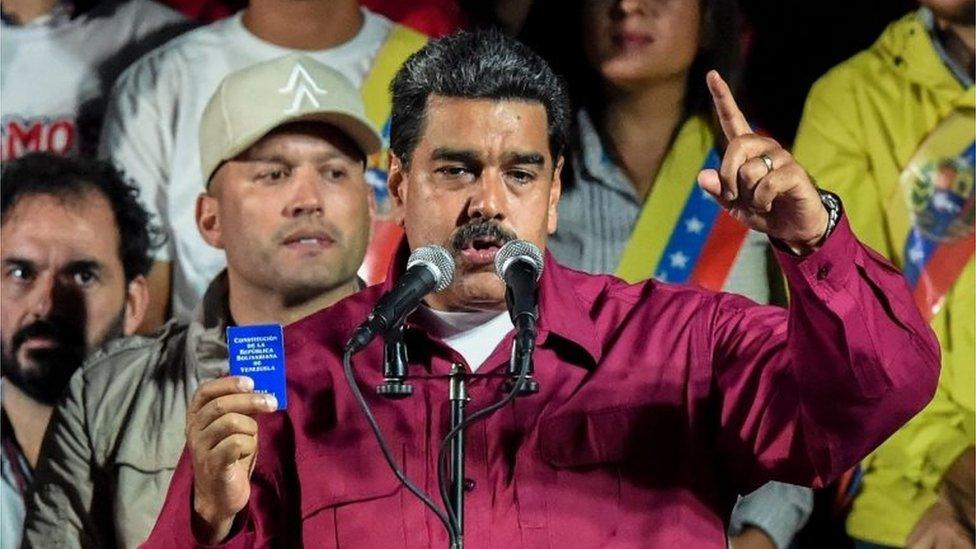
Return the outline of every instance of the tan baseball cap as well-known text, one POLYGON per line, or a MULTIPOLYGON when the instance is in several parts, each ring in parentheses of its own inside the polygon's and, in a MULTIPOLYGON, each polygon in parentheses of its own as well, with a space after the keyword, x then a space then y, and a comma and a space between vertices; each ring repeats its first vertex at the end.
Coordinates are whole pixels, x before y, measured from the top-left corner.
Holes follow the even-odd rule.
POLYGON ((256 64, 230 74, 224 78, 205 108, 200 125, 200 150, 202 174, 207 188, 213 174, 222 163, 240 154, 276 127, 286 123, 298 121, 320 121, 335 126, 349 136, 367 156, 381 150, 381 138, 365 115, 365 108, 359 91, 341 73, 303 54, 291 54, 256 64))

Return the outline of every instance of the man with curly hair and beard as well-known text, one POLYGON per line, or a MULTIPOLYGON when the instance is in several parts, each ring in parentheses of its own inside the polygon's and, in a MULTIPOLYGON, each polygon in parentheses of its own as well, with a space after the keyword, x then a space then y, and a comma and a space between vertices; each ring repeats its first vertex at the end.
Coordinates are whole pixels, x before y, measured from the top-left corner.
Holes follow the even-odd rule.
POLYGON ((63 158, 46 153, 33 153, 7 165, 2 174, 2 224, 0 228, 3 282, 0 292, 2 307, 2 386, 2 429, 0 513, 0 547, 18 547, 25 511, 24 496, 31 483, 42 440, 54 407, 73 373, 88 355, 111 339, 133 333, 144 317, 148 296, 145 276, 150 265, 149 252, 153 237, 148 214, 137 202, 137 193, 111 165, 97 161, 63 158))

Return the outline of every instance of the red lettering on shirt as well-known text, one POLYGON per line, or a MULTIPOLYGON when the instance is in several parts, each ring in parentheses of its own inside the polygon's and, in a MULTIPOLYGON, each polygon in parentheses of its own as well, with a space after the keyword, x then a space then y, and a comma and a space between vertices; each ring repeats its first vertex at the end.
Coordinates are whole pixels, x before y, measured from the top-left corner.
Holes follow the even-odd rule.
POLYGON ((26 119, 14 117, 4 119, 0 132, 2 132, 2 144, 0 144, 0 159, 4 161, 13 160, 31 152, 49 152, 60 155, 68 155, 75 152, 77 131, 75 118, 71 117, 62 117, 54 118, 42 117, 26 119))

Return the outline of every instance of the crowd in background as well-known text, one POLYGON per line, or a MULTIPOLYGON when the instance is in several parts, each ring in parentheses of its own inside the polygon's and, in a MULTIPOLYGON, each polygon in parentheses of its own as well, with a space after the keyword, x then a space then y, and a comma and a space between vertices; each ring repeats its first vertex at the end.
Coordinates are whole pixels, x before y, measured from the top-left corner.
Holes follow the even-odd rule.
MULTIPOLYGON (((548 248, 566 267, 638 281, 650 277, 745 295, 756 302, 786 305, 788 297, 765 235, 745 229, 701 193, 694 179, 701 168, 716 167, 725 143, 712 110, 704 73, 715 68, 732 84, 755 131, 787 144, 820 186, 838 193, 857 236, 900 268, 942 344, 942 372, 937 396, 926 409, 836 485, 812 489, 774 482, 742 495, 728 519, 731 547, 973 547, 976 335, 974 208, 976 148, 976 89, 973 85, 976 1, 792 2, 753 0, 379 0, 287 1, 3 0, 0 34, 0 113, 2 117, 2 477, 0 547, 33 546, 138 545, 149 534, 182 448, 189 396, 200 381, 226 373, 226 326, 260 321, 287 324, 385 278, 402 234, 389 209, 390 83, 401 64, 431 38, 467 28, 495 27, 539 51, 568 85, 572 131, 563 169, 558 227, 548 248), (362 179, 364 190, 337 190, 326 204, 312 196, 234 193, 226 181, 251 177, 217 162, 241 127, 263 128, 262 108, 280 91, 313 97, 322 82, 359 91, 362 124, 379 137, 374 145, 364 129, 340 124, 330 177, 362 179), (316 240, 320 234, 282 235, 271 221, 275 215, 300 216, 310 210, 329 211, 328 237, 338 252, 293 272, 280 270, 261 249, 274 239, 316 240), (150 387, 154 398, 144 403, 118 386, 150 387), (280 73, 282 57, 303 70, 280 73), (259 92, 260 76, 280 87, 259 92), (228 278, 247 289, 228 295, 228 278), (328 273, 310 281, 300 273, 328 273)), ((241 156, 283 150, 308 129, 270 125, 242 145, 241 156)), ((279 178, 274 170, 252 177, 279 178)))

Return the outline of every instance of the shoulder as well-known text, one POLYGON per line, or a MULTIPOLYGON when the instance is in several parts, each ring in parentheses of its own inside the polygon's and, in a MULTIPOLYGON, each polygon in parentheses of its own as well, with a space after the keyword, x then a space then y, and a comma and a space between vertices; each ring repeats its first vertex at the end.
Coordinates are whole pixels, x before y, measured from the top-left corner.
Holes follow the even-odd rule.
POLYGON ((174 84, 184 81, 194 68, 199 68, 199 63, 215 53, 224 51, 227 45, 224 39, 231 21, 223 20, 189 31, 150 51, 129 66, 119 77, 115 84, 116 93, 142 94, 155 90, 160 83, 174 84))
POLYGON ((380 284, 365 288, 329 306, 286 326, 284 332, 286 354, 314 349, 313 353, 323 349, 341 356, 341 352, 356 326, 364 320, 370 312, 372 307, 384 291, 384 286, 380 284))
POLYGON ((85 392, 103 395, 109 392, 108 387, 130 388, 133 392, 145 380, 152 379, 162 374, 175 363, 180 364, 188 326, 175 321, 171 321, 149 336, 130 336, 116 339, 108 343, 91 355, 83 366, 79 375, 85 392))
POLYGON ((606 334, 615 333, 618 329, 636 321, 644 325, 653 325, 665 319, 686 321, 708 317, 702 315, 716 307, 722 294, 691 285, 671 284, 654 279, 630 283, 612 275, 594 275, 560 266, 561 276, 564 280, 565 291, 571 291, 583 310, 606 334))
POLYGON ((158 2, 150 0, 127 0, 120 5, 116 13, 116 18, 132 21, 136 26, 145 27, 150 27, 162 25, 169 23, 187 22, 186 18, 176 11, 158 2))
POLYGON ((913 12, 890 24, 872 45, 833 67, 817 80, 811 88, 809 97, 831 102, 842 101, 855 91, 886 87, 904 78, 897 72, 897 67, 904 62, 903 56, 910 45, 910 40, 916 40, 916 33, 924 34, 925 30, 919 21, 917 14, 913 12))

